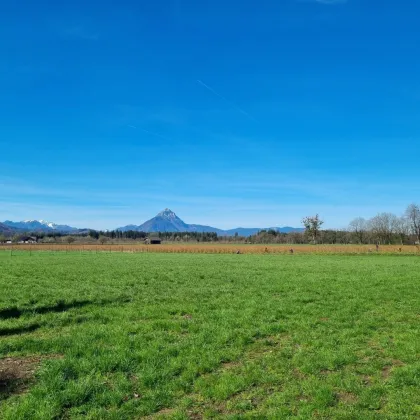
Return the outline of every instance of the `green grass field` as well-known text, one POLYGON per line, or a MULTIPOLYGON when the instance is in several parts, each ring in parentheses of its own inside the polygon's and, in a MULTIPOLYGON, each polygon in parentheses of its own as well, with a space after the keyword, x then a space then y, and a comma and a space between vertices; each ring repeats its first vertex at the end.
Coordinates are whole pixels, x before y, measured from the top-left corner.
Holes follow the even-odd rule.
POLYGON ((260 255, 137 254, 80 254, 18 253, 12 257, 6 252, 0 254, 0 419, 131 419, 146 416, 168 418, 280 418, 399 419, 420 417, 420 259, 414 256, 260 255))

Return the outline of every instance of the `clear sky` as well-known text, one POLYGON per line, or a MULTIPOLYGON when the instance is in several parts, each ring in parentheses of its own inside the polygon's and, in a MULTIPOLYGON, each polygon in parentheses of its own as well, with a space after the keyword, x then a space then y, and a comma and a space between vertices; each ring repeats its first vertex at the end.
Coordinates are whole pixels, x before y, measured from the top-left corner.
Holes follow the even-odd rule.
POLYGON ((420 3, 416 0, 275 0, 241 1, 237 0, 73 1, 1 1, 0 32, 0 220, 45 219, 78 227, 113 228, 131 223, 140 224, 167 206, 188 223, 209 224, 220 228, 300 225, 301 217, 319 212, 327 227, 345 227, 354 216, 370 217, 383 210, 401 214, 410 202, 420 202, 419 162, 420 150, 420 3))

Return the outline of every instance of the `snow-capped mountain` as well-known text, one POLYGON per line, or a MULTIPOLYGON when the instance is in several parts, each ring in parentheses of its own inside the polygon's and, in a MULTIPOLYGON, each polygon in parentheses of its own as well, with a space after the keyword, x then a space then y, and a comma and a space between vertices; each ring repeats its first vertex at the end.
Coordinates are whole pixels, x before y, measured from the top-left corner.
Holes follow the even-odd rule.
POLYGON ((58 232, 69 233, 77 232, 78 229, 70 226, 64 225, 60 225, 50 222, 43 220, 26 220, 18 222, 15 222, 8 220, 2 223, 10 228, 24 231, 41 232, 50 232, 54 231, 58 232))

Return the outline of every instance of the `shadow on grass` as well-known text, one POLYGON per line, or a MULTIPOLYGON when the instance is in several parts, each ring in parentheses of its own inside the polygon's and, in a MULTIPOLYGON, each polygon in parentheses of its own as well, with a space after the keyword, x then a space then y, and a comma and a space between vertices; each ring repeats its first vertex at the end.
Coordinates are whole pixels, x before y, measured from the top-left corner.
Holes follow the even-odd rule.
POLYGON ((125 303, 131 300, 128 298, 120 298, 112 300, 111 299, 107 300, 106 299, 98 301, 87 300, 73 301, 71 302, 59 301, 53 305, 41 306, 29 308, 24 308, 12 307, 8 308, 0 309, 0 319, 7 319, 18 318, 24 315, 33 315, 51 313, 55 313, 64 312, 74 308, 80 308, 89 305, 103 305, 117 303, 125 303))
POLYGON ((36 330, 42 326, 39 324, 30 324, 32 325, 18 327, 8 328, 0 328, 0 337, 2 336, 6 336, 24 333, 32 332, 36 330))
POLYGON ((75 301, 67 303, 63 301, 59 301, 53 305, 36 307, 32 308, 24 308, 20 309, 17 307, 7 308, 0 310, 0 319, 5 319, 18 318, 26 314, 43 314, 51 312, 64 312, 70 309, 74 308, 78 308, 94 303, 94 302, 87 300, 80 301, 75 301))

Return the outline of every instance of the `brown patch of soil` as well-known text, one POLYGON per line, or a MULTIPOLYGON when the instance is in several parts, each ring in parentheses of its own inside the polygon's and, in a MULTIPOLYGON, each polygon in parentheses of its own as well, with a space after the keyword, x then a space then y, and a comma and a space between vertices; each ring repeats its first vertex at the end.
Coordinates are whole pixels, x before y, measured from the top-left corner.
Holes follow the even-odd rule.
POLYGON ((7 398, 13 394, 21 394, 27 389, 33 379, 35 372, 42 360, 49 358, 54 358, 60 356, 31 356, 29 357, 9 357, 0 359, 0 400, 6 398, 7 398))
POLYGON ((39 357, 28 357, 26 358, 5 358, 0 360, 0 395, 19 394, 23 392, 27 387, 30 381, 34 376, 36 368, 42 359, 39 357))
POLYGON ((172 415, 176 411, 172 408, 164 408, 154 414, 150 418, 158 417, 158 418, 162 416, 163 417, 167 417, 172 415))
POLYGON ((346 404, 352 404, 356 402, 357 401, 357 397, 353 393, 347 392, 342 392, 337 394, 337 398, 342 402, 346 404))
POLYGON ((385 366, 382 370, 382 378, 385 379, 389 378, 392 367, 393 366, 385 366))
POLYGON ((296 400, 300 402, 307 402, 311 401, 311 398, 308 396, 302 393, 296 396, 296 400))
POLYGON ((381 345, 373 340, 372 340, 368 342, 369 347, 374 350, 382 354, 384 353, 384 349, 380 346, 381 345))
POLYGON ((399 367, 404 366, 404 363, 399 360, 395 359, 393 360, 392 360, 390 365, 385 366, 382 370, 382 378, 384 379, 388 379, 391 373, 391 370, 395 367, 399 367))
POLYGON ((232 361, 228 362, 224 362, 221 364, 221 368, 224 370, 227 370, 232 369, 240 365, 240 363, 236 361, 232 361))
POLYGON ((187 413, 188 418, 192 420, 198 420, 203 419, 203 415, 199 413, 195 412, 194 412, 190 410, 187 413))
POLYGON ((370 386, 372 382, 372 378, 370 376, 366 375, 362 375, 362 381, 365 386, 370 386))
POLYGON ((299 379, 303 380, 304 378, 305 380, 306 376, 302 371, 297 368, 294 368, 293 371, 293 375, 299 379))

